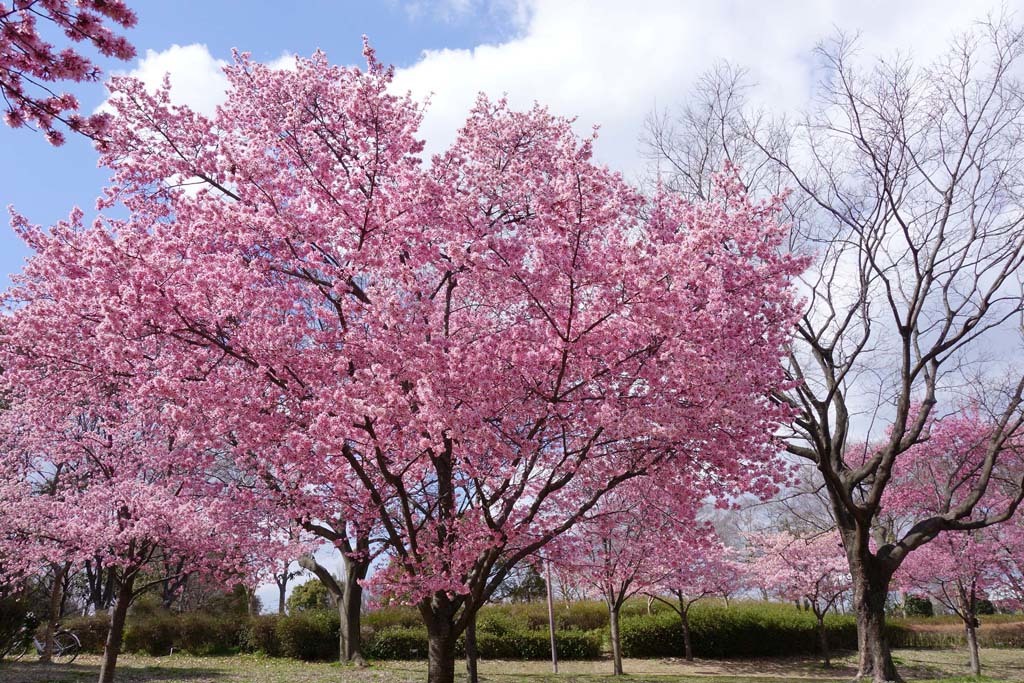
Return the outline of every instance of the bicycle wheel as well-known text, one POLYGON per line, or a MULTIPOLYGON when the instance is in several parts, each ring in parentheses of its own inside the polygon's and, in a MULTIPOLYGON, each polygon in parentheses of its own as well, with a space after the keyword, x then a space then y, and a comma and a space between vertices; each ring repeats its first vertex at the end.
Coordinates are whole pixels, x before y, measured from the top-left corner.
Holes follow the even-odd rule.
POLYGON ((5 657, 16 661, 22 659, 28 651, 28 644, 24 641, 13 645, 4 653, 5 657))
POLYGON ((51 659, 56 663, 63 664, 69 664, 73 662, 79 653, 80 649, 80 641, 74 634, 66 631, 62 631, 54 635, 54 651, 51 659))

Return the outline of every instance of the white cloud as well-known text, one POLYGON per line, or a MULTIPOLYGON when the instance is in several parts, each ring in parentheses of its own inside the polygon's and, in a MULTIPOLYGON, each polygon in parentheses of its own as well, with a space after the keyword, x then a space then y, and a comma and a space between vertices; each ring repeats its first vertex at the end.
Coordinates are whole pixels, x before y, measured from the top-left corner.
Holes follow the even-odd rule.
MULTIPOLYGON (((723 58, 748 69, 759 85, 753 97, 774 109, 798 109, 808 100, 816 79, 812 49, 838 29, 860 33, 864 55, 913 55, 918 62, 927 62, 944 49, 953 33, 1004 5, 1000 0, 983 0, 967 3, 956 0, 908 0, 898 3, 876 0, 852 3, 841 0, 756 2, 687 0, 495 0, 487 5, 479 0, 446 0, 434 9, 468 22, 468 12, 505 17, 517 36, 504 42, 467 49, 427 50, 418 62, 397 72, 396 90, 432 99, 421 132, 432 153, 449 144, 479 91, 496 97, 507 93, 514 106, 527 107, 535 100, 550 106, 556 113, 578 117, 578 130, 584 134, 600 124, 600 136, 596 148, 599 159, 635 178, 641 171, 638 144, 644 118, 653 108, 677 105, 700 74, 723 58)), ((195 44, 148 52, 131 72, 155 88, 167 71, 171 74, 173 99, 209 114, 222 99, 227 82, 221 70, 226 62, 211 55, 205 45, 195 44)), ((271 63, 278 68, 292 68, 292 55, 284 55, 271 63)), ((408 10, 417 12, 422 3, 405 3, 408 10)))
POLYGON ((126 74, 141 79, 150 90, 160 87, 165 74, 170 76, 172 99, 179 104, 184 104, 204 114, 212 114, 218 104, 222 102, 229 83, 223 71, 226 62, 211 55, 206 45, 194 44, 183 46, 176 44, 162 51, 147 50, 145 56, 140 59, 138 65, 126 74))
MULTIPOLYGON (((217 105, 224 101, 229 82, 223 71, 228 62, 213 56, 206 45, 197 43, 183 46, 175 44, 163 51, 147 50, 145 56, 140 59, 136 67, 127 72, 114 72, 118 75, 126 75, 138 78, 152 91, 162 84, 165 73, 170 76, 172 100, 177 104, 182 104, 206 115, 212 115, 217 105)), ((295 70, 295 55, 284 52, 281 56, 267 63, 272 69, 295 70)))
POLYGON ((431 104, 422 130, 430 151, 441 149, 451 138, 479 90, 496 97, 506 92, 515 106, 527 106, 536 100, 549 105, 556 113, 579 116, 579 131, 585 133, 595 124, 602 126, 596 148, 599 158, 631 176, 639 174, 638 142, 644 118, 655 107, 676 104, 701 73, 723 58, 748 69, 759 87, 754 97, 775 107, 797 108, 808 100, 815 81, 812 48, 839 27, 848 32, 861 31, 862 50, 869 55, 892 55, 896 49, 927 62, 945 47, 952 33, 1001 5, 997 2, 915 1, 896 3, 871 0, 864 2, 707 2, 703 0, 638 0, 633 2, 570 0, 533 0, 527 23, 517 38, 497 45, 482 45, 470 50, 428 50, 417 64, 398 72, 397 86, 420 97, 431 95, 431 104))

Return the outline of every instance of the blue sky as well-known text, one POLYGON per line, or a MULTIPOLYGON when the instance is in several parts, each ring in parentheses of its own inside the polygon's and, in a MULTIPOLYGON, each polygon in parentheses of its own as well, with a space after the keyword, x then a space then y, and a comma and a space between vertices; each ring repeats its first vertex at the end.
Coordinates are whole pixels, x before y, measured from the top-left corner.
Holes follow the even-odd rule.
MULTIPOLYGON (((460 12, 457 5, 419 6, 406 3, 309 0, 287 3, 258 0, 145 0, 131 3, 140 18, 137 27, 127 34, 143 58, 149 49, 160 53, 174 45, 203 44, 215 58, 228 59, 234 47, 252 52, 256 59, 272 60, 286 53, 307 55, 317 48, 324 49, 335 63, 354 63, 361 60, 361 35, 370 35, 381 59, 400 67, 415 63, 425 49, 462 48, 509 38, 511 28, 504 14, 485 7, 473 12, 460 12)), ((88 142, 74 136, 61 148, 50 147, 40 135, 26 129, 14 130, 0 126, 0 206, 5 207, 0 233, 0 286, 6 286, 11 272, 19 271, 28 251, 7 226, 7 206, 12 204, 35 223, 48 225, 66 216, 73 205, 81 205, 88 213, 106 178, 104 170, 96 168, 96 156, 88 142)), ((102 102, 106 90, 100 82, 72 88, 87 112, 102 102)), ((129 70, 134 64, 98 60, 106 72, 129 70)))

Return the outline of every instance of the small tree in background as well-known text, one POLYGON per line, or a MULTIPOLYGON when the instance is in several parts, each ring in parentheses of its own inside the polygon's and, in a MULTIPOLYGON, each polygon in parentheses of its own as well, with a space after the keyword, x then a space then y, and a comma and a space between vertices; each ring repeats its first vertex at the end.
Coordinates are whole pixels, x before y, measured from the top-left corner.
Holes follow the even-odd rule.
POLYGON ((804 539, 787 532, 753 534, 748 536, 748 572, 770 592, 786 600, 809 605, 816 618, 821 652, 824 666, 832 666, 825 617, 830 610, 834 610, 839 600, 851 590, 852 584, 841 539, 836 532, 821 533, 804 539))
POLYGON ((730 549, 722 544, 708 526, 704 534, 695 533, 697 526, 689 536, 676 538, 673 543, 657 545, 657 553, 661 576, 653 587, 657 592, 650 592, 652 598, 670 607, 680 618, 682 629, 685 659, 690 662, 694 658, 689 615, 691 608, 700 601, 710 597, 731 595, 745 583, 746 569, 730 549), (665 599, 664 593, 668 594, 673 599, 665 599))
POLYGON ((287 599, 287 608, 289 613, 294 613, 313 610, 325 610, 333 607, 332 595, 322 581, 315 578, 295 586, 287 599))

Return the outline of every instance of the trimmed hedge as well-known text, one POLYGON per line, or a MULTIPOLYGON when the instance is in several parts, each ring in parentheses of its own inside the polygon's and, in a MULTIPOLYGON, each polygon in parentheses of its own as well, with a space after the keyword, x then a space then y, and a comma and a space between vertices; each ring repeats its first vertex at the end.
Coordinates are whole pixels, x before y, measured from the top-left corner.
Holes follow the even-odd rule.
POLYGON ((340 619, 337 611, 307 611, 278 619, 275 630, 282 656, 307 661, 339 659, 339 646, 340 619))
POLYGON ((422 626, 418 628, 407 628, 400 626, 390 626, 373 634, 364 644, 363 651, 368 658, 382 660, 403 660, 426 659, 428 651, 428 639, 426 629, 422 626))
POLYGON ((370 611, 362 615, 362 624, 372 631, 378 631, 393 627, 414 628, 423 627, 423 620, 418 610, 412 607, 398 606, 389 606, 370 611))
MULTIPOLYGON (((194 654, 225 654, 241 650, 305 660, 335 660, 338 656, 339 619, 336 610, 306 612, 288 616, 268 615, 246 618, 195 613, 180 615, 162 611, 146 611, 130 614, 123 649, 165 656, 173 649, 194 654)), ((695 654, 707 658, 767 657, 817 654, 818 644, 815 616, 782 603, 735 602, 728 608, 716 601, 696 605, 689 613, 695 654)), ((546 659, 550 656, 545 604, 487 605, 477 616, 477 646, 481 659, 546 659)), ((392 607, 368 613, 363 618, 363 653, 370 659, 425 659, 428 650, 427 635, 417 611, 409 608, 392 607)), ((625 657, 675 657, 683 655, 681 622, 675 612, 663 606, 648 616, 644 600, 629 601, 620 628, 625 657)), ((607 613, 602 602, 586 602, 556 606, 558 654, 563 660, 600 658, 607 638, 607 613)), ((889 621, 889 640, 894 647, 946 648, 963 646, 964 636, 958 620, 953 616, 889 621)), ((1024 647, 1024 625, 1013 623, 1020 616, 1000 615, 982 618, 985 625, 978 635, 982 647, 1024 647)), ((64 620, 63 625, 77 633, 86 652, 101 653, 109 622, 106 614, 64 620)), ((852 615, 830 615, 826 619, 832 649, 856 649, 856 629, 852 615)), ((462 638, 456 648, 461 657, 465 652, 462 638)))
POLYGON ((94 615, 70 618, 61 621, 62 627, 74 632, 78 637, 82 646, 82 651, 92 654, 101 654, 104 648, 109 626, 109 616, 106 612, 94 615))
MULTIPOLYGON (((727 609, 716 605, 694 606, 689 615, 694 654, 698 657, 719 659, 785 656, 813 654, 818 651, 817 623, 812 613, 797 610, 789 605, 741 603, 727 609)), ((675 612, 664 611, 650 615, 627 617, 622 620, 620 632, 623 655, 627 657, 682 657, 684 652, 681 620, 675 612)), ((825 619, 831 647, 836 650, 857 648, 856 625, 853 617, 830 615, 825 619)))
POLYGON ((152 656, 168 655, 174 646, 179 633, 178 617, 169 613, 147 615, 145 618, 133 619, 126 624, 123 642, 123 650, 130 652, 143 652, 152 656))
MULTIPOLYGON (((207 655, 228 654, 238 651, 245 622, 235 618, 215 616, 203 613, 176 614, 165 612, 160 612, 129 620, 126 626, 123 644, 123 650, 131 652, 143 652, 152 656, 168 655, 172 650, 186 652, 193 655, 207 655)), ((102 651, 102 642, 98 646, 102 651)))
POLYGON ((174 647, 193 655, 219 655, 230 654, 238 651, 245 624, 236 619, 215 616, 199 612, 179 615, 178 632, 174 647))
MULTIPOLYGON (((477 631, 477 649, 481 659, 542 660, 550 658, 550 637, 547 630, 511 631, 500 634, 477 631)), ((605 634, 599 631, 585 632, 577 630, 556 632, 556 650, 560 660, 583 660, 600 658, 605 634)))
POLYGON ((271 657, 278 657, 282 656, 280 640, 277 635, 278 623, 284 618, 278 615, 261 615, 249 619, 242 632, 240 639, 241 648, 248 652, 261 653, 271 657))
MULTIPOLYGON (((503 630, 499 633, 481 627, 478 622, 477 643, 478 656, 485 660, 543 660, 550 658, 550 640, 547 630, 503 630)), ((364 654, 371 659, 386 660, 405 660, 426 659, 428 652, 428 637, 425 628, 406 628, 393 626, 374 633, 365 645, 364 654)), ((564 660, 589 659, 600 659, 603 642, 603 634, 599 632, 584 632, 576 630, 556 633, 556 649, 560 658, 564 660)), ((465 656, 465 638, 460 638, 456 647, 457 656, 465 656)))
MULTIPOLYGON (((962 647, 966 645, 966 637, 962 628, 934 629, 913 629, 904 624, 897 623, 888 625, 888 634, 891 646, 901 648, 942 649, 962 647)), ((988 648, 1024 648, 1024 624, 1001 624, 997 622, 985 626, 977 632, 979 647, 988 648)))

